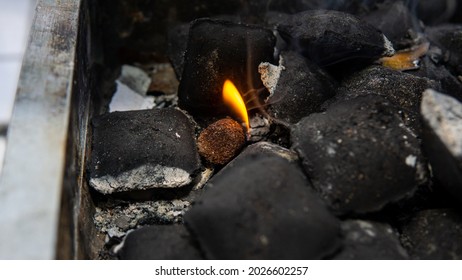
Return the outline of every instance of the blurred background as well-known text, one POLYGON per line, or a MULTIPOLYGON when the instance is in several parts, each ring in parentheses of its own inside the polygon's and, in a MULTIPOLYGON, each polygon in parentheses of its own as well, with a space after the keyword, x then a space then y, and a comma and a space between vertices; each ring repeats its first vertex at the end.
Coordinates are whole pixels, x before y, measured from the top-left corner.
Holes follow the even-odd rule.
POLYGON ((33 17, 37 0, 0 0, 0 175, 1 173, 5 149, 7 128, 11 117, 18 80, 22 62, 22 59, 26 46, 30 27, 33 17))

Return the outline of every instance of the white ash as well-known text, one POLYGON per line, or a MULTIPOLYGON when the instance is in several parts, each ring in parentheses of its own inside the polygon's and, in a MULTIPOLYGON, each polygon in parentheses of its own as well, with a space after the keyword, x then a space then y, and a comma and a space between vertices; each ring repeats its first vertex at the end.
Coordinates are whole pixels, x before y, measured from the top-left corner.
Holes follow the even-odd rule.
POLYGON ((116 81, 117 85, 117 89, 109 105, 109 112, 122 111, 142 110, 147 109, 153 109, 156 105, 154 97, 142 97, 127 86, 119 81, 116 81))
POLYGON ((119 238, 125 236, 127 232, 140 226, 146 224, 155 224, 178 223, 182 222, 184 213, 190 208, 191 204, 190 202, 182 200, 173 200, 163 201, 133 202, 127 205, 119 205, 108 209, 96 207, 95 214, 93 219, 97 229, 101 232, 107 234, 111 238, 115 237, 119 238))
POLYGON ((137 168, 127 171, 121 173, 116 176, 106 175, 96 178, 90 178, 90 185, 98 191, 104 194, 112 194, 110 193, 138 190, 143 190, 155 188, 175 188, 187 185, 192 181, 190 174, 186 171, 182 169, 174 167, 169 167, 158 165, 147 164, 137 168))
POLYGON ((134 66, 128 65, 123 65, 121 70, 121 74, 118 80, 127 86, 135 92, 143 96, 145 96, 148 90, 151 83, 151 78, 141 69, 134 66))
POLYGON ((393 45, 389 39, 384 35, 383 36, 384 42, 384 46, 385 50, 383 54, 385 56, 393 56, 396 52, 393 46, 393 45))
POLYGON ((290 150, 274 144, 267 142, 260 142, 256 144, 260 149, 268 151, 277 155, 289 161, 290 162, 295 162, 299 160, 299 158, 296 152, 290 150))
POLYGON ((199 177, 199 181, 194 185, 193 190, 198 190, 203 188, 203 187, 213 175, 214 173, 214 169, 212 168, 205 168, 201 173, 199 177))
POLYGON ((286 69, 283 65, 283 59, 281 55, 279 61, 279 66, 273 65, 271 63, 267 62, 263 62, 259 64, 258 69, 259 74, 260 72, 262 84, 266 87, 270 94, 270 96, 274 93, 278 82, 282 71, 286 69))
POLYGON ((155 101, 156 106, 154 107, 159 108, 176 107, 178 103, 178 95, 174 94, 175 95, 161 94, 161 95, 153 97, 155 101))
POLYGON ((250 118, 250 136, 249 141, 252 142, 258 142, 266 138, 266 137, 270 132, 270 126, 271 124, 269 120, 263 116, 259 114, 256 114, 250 118))
POLYGON ((428 88, 423 94, 423 99, 421 105, 421 112, 425 121, 444 144, 451 154, 455 157, 462 157, 462 103, 452 97, 442 94, 428 88))
POLYGON ((417 157, 413 155, 410 155, 406 157, 405 161, 406 165, 407 165, 414 168, 416 166, 417 158, 417 157))

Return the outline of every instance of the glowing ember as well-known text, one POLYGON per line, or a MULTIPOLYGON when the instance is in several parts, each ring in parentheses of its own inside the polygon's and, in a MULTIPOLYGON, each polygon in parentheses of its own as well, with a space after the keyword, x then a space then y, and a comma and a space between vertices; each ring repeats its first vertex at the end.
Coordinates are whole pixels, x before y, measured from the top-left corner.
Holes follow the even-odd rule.
POLYGON ((246 129, 250 129, 249 121, 248 116, 247 110, 243 99, 239 92, 235 86, 230 80, 226 80, 223 86, 223 97, 225 104, 231 108, 237 115, 240 119, 240 120, 245 122, 246 129))
POLYGON ((412 49, 398 52, 392 57, 384 57, 379 60, 383 66, 396 70, 402 71, 418 69, 419 67, 420 57, 424 56, 428 52, 429 48, 429 43, 424 43, 412 49))

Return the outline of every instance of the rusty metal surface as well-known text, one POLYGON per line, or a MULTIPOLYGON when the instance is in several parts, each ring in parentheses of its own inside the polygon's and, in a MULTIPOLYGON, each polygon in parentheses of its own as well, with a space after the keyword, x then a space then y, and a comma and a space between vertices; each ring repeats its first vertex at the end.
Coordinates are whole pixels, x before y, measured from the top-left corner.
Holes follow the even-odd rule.
POLYGON ((80 0, 40 0, 37 5, 36 12, 21 72, 14 110, 9 129, 3 172, 0 178, 0 204, 2 208, 0 216, 0 259, 52 259, 56 257, 59 213, 66 158, 66 145, 69 126, 70 109, 80 3, 80 0))

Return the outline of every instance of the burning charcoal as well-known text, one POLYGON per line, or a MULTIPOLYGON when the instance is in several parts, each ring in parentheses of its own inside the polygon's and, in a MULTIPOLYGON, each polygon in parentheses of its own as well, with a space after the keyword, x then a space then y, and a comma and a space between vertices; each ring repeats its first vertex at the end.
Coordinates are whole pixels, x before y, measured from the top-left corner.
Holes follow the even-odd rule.
POLYGON ((191 260, 202 259, 200 252, 193 244, 188 232, 182 225, 158 225, 156 226, 148 226, 141 228, 129 233, 126 238, 121 249, 118 253, 120 259, 125 260, 191 260))
POLYGON ((151 83, 151 79, 142 69, 129 65, 123 65, 121 70, 121 74, 118 80, 127 86, 134 91, 141 95, 146 95, 146 94, 151 83))
POLYGON ((399 1, 397 2, 387 2, 379 6, 379 8, 363 17, 362 19, 383 32, 386 37, 390 40, 396 49, 400 49, 409 48, 413 46, 418 38, 418 33, 422 31, 423 27, 419 21, 409 10, 404 4, 405 3, 399 1))
POLYGON ((258 73, 258 65, 262 62, 274 63, 274 55, 275 38, 271 31, 256 27, 217 20, 201 19, 196 21, 192 24, 189 34, 188 45, 185 60, 184 69, 179 89, 179 106, 196 115, 220 115, 228 112, 221 95, 222 90, 225 80, 230 79, 236 86, 240 93, 245 93, 250 90, 264 88, 258 73))
POLYGON ((339 247, 339 222, 326 208, 309 186, 308 182, 295 163, 291 163, 279 155, 274 154, 275 150, 271 150, 271 144, 266 144, 257 148, 247 148, 254 150, 239 156, 231 162, 232 168, 226 167, 210 180, 204 193, 185 215, 185 222, 197 239, 206 256, 212 259, 315 259, 325 257, 339 247), (261 154, 257 151, 263 149, 269 149, 261 154))
POLYGON ((124 111, 142 110, 147 109, 151 109, 156 106, 155 99, 150 96, 144 97, 135 92, 127 86, 116 80, 117 85, 117 89, 113 96, 109 105, 109 112, 124 111))
POLYGON ((200 161, 195 144, 193 125, 188 117, 179 110, 171 109, 159 109, 153 110, 118 112, 98 116, 93 119, 93 146, 90 170, 90 185, 99 192, 105 194, 154 188, 177 188, 191 183, 192 178, 200 167, 200 161))
POLYGON ((462 218, 459 212, 451 209, 435 209, 431 210, 426 210, 419 212, 412 218, 408 224, 403 227, 401 237, 402 243, 409 253, 412 259, 426 259, 435 260, 462 259, 462 218))
MULTIPOLYGON (((320 105, 335 94, 335 81, 316 65, 308 61, 302 56, 295 52, 290 51, 281 53, 284 70, 282 70, 279 78, 267 102, 269 105, 268 113, 273 117, 280 120, 291 123, 296 123, 302 118, 317 111, 320 105)), ((269 88, 270 94, 272 90, 269 88)))
POLYGON ((385 205, 403 198, 413 193, 417 187, 426 180, 425 164, 421 154, 419 140, 403 125, 399 115, 399 109, 393 106, 386 100, 378 96, 371 95, 356 98, 351 100, 338 102, 330 106, 324 114, 313 114, 303 119, 293 128, 292 135, 293 148, 302 159, 304 168, 314 186, 333 209, 339 213, 346 213, 350 212, 365 213, 379 210, 385 205))
POLYGON ((420 68, 421 57, 422 57, 428 52, 429 48, 429 43, 427 42, 411 48, 399 51, 391 57, 384 57, 378 60, 384 66, 391 69, 400 71, 415 70, 420 68))
POLYGON ((183 70, 184 64, 184 56, 186 51, 189 32, 190 24, 183 24, 175 27, 169 30, 168 35, 168 45, 167 54, 172 64, 177 77, 180 81, 183 70))
POLYGON ((197 145, 198 145, 199 153, 202 156, 208 161, 214 164, 223 165, 230 161, 238 153, 245 143, 246 138, 242 127, 239 123, 229 118, 222 119, 212 124, 202 131, 198 138, 197 145))
POLYGON ((389 225, 380 223, 358 220, 348 220, 342 223, 342 230, 344 237, 344 246, 342 251, 333 258, 343 260, 376 260, 383 259, 400 260, 409 258, 407 252, 401 245, 398 236, 389 225))
POLYGON ((424 147, 430 161, 434 175, 447 189, 451 193, 462 202, 462 103, 451 97, 436 92, 432 90, 428 90, 424 92, 421 111, 425 126, 423 141, 424 147))
POLYGON ((407 126, 412 127, 414 131, 419 133, 421 128, 419 116, 421 98, 422 94, 426 89, 431 88, 439 91, 440 85, 435 81, 396 71, 380 66, 373 66, 353 75, 342 83, 342 87, 346 90, 344 98, 353 98, 357 96, 374 94, 379 95, 390 101, 394 105, 398 107, 402 112, 402 117, 403 121, 407 126))
POLYGON ((462 25, 452 25, 449 24, 435 27, 430 27, 425 30, 430 40, 443 50, 448 64, 458 75, 462 75, 462 25))
POLYGON ((394 50, 390 41, 377 29, 352 15, 341 12, 333 11, 317 10, 315 11, 307 11, 293 15, 290 19, 280 24, 278 29, 282 37, 291 44, 293 48, 312 60, 322 65, 328 65, 347 60, 359 59, 363 60, 372 61, 383 56, 390 56, 394 54, 394 50))

